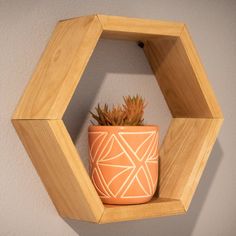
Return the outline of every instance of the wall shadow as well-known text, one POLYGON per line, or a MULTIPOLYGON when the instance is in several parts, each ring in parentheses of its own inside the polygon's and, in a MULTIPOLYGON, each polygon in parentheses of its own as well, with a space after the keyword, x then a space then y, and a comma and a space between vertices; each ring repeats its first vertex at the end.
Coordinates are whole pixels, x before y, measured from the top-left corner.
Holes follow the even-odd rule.
POLYGON ((162 141, 170 122, 171 118, 170 112, 153 73, 144 53, 143 49, 138 46, 136 42, 130 41, 115 40, 101 39, 98 43, 92 56, 80 81, 65 113, 63 117, 64 122, 67 129, 87 170, 89 169, 88 154, 88 150, 87 129, 90 124, 91 115, 88 113, 95 108, 93 107, 98 103, 118 104, 122 102, 122 96, 139 94, 143 96, 148 104, 145 110, 144 119, 146 124, 156 124, 160 126, 160 142, 162 141))
POLYGON ((76 90, 64 115, 63 119, 73 141, 76 142, 77 137, 81 130, 83 126, 85 119, 89 112, 98 92, 101 88, 104 82, 105 78, 108 73, 123 74, 143 74, 148 75, 153 74, 149 65, 144 56, 143 50, 134 42, 129 42, 120 40, 116 40, 100 39, 94 51, 76 90))

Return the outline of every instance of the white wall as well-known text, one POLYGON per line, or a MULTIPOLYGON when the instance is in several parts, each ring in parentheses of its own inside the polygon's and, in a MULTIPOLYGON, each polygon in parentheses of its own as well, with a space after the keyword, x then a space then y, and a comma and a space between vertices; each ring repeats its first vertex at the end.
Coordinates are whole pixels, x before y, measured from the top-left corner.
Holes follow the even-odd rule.
MULTIPOLYGON (((8 1, 0 0, 0 146, 0 235, 28 236, 35 235, 78 235, 82 236, 95 235, 158 235, 201 236, 216 235, 233 236, 236 232, 236 206, 235 201, 236 187, 236 159, 234 155, 236 143, 235 117, 236 99, 235 95, 236 87, 235 79, 236 75, 236 1, 202 0, 196 1, 192 0, 145 0, 129 1, 125 0, 113 1, 98 0, 94 1, 70 0, 37 0, 8 1), (187 23, 211 82, 225 115, 225 122, 210 158, 188 213, 184 216, 180 216, 104 225, 96 225, 74 221, 64 220, 59 217, 10 122, 11 115, 28 81, 43 50, 53 28, 58 20, 92 13, 102 13, 106 14, 180 21, 187 23)), ((150 101, 147 122, 155 122, 156 118, 164 130, 168 124, 169 116, 165 103, 160 92, 152 89, 153 78, 140 50, 135 44, 121 42, 101 41, 84 76, 88 78, 96 76, 102 83, 101 89, 97 91, 96 84, 92 85, 91 91, 93 98, 86 102, 86 94, 80 93, 85 102, 83 109, 85 119, 86 111, 99 100, 105 100, 110 96, 109 87, 113 81, 112 89, 119 85, 123 78, 127 79, 126 93, 135 92, 132 86, 134 78, 139 88, 144 87, 142 93, 150 101), (158 108, 151 99, 158 99, 158 108), (130 63, 128 67, 124 60, 124 56, 130 63), (97 59, 106 57, 106 63, 97 59), (123 55, 116 47, 128 54, 123 55), (108 57, 115 57, 111 62, 108 57), (151 82, 144 84, 144 79, 151 82)), ((72 120, 71 115, 73 111, 82 125, 77 143, 82 152, 86 152, 86 140, 84 135, 86 130, 86 123, 80 114, 76 113, 76 101, 80 102, 78 92, 83 89, 79 87, 67 112, 65 119, 67 121, 73 137, 73 130, 77 128, 76 120, 72 120)), ((111 102, 116 102, 123 93, 120 88, 115 92, 111 102)), ((86 89, 87 83, 83 82, 82 86, 86 89)))

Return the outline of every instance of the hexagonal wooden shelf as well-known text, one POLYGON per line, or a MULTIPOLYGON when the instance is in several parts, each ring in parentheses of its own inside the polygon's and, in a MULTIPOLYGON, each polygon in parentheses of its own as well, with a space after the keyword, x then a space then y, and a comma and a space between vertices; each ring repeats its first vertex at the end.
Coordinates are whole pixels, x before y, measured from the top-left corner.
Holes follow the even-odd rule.
POLYGON ((223 120, 223 116, 188 32, 185 25, 179 23, 101 15, 94 15, 59 21, 30 81, 17 107, 12 120, 13 124, 52 200, 60 215, 64 217, 100 223, 105 223, 179 214, 186 212, 193 196, 223 120), (149 203, 137 205, 103 205, 92 183, 62 120, 63 115, 73 94, 94 49, 100 37, 139 41, 143 42, 145 54, 165 98, 173 118, 163 143, 160 148, 160 179, 159 188, 155 196, 149 203))

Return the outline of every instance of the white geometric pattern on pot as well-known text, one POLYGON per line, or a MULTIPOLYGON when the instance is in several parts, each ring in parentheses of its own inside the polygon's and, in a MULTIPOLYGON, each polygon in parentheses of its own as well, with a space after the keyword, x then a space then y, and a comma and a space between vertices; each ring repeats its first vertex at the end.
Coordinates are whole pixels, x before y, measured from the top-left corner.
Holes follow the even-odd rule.
POLYGON ((146 132, 120 132, 111 134, 107 132, 89 132, 89 135, 95 135, 93 141, 90 145, 90 164, 91 178, 98 193, 101 198, 146 198, 152 196, 156 190, 157 180, 157 174, 153 175, 151 169, 155 167, 155 172, 157 171, 158 159, 158 155, 157 151, 158 145, 158 135, 156 131, 148 131, 146 132), (132 137, 134 134, 141 142, 132 142, 132 137))

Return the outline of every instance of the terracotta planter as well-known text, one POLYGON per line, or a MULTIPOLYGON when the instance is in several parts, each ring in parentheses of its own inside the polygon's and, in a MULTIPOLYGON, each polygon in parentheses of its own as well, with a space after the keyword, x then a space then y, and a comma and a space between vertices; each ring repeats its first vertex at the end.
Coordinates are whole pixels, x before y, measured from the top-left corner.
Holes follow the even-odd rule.
POLYGON ((93 183, 103 203, 110 204, 134 204, 143 203, 149 201, 155 193, 158 179, 158 137, 159 135, 157 126, 90 126, 88 131, 90 160, 90 175, 93 183))

